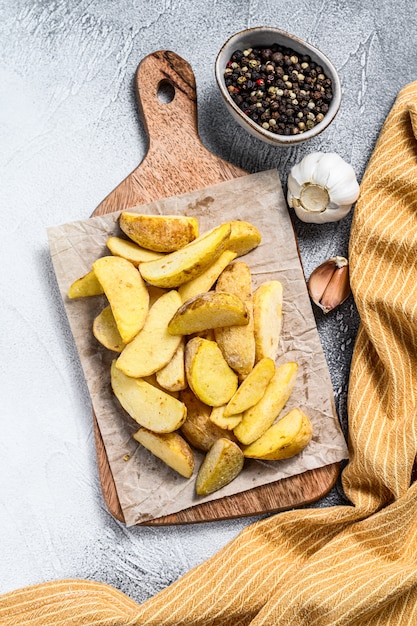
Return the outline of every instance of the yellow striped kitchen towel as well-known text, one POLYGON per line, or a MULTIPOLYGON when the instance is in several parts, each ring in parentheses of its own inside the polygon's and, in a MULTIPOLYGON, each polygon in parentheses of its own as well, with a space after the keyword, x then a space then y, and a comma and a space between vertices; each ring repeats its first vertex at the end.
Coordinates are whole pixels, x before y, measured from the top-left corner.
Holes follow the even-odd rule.
POLYGON ((343 626, 415 626, 417 622, 417 483, 412 482, 417 440, 417 82, 403 87, 385 123, 361 184, 361 193, 354 212, 349 253, 352 289, 361 319, 352 362, 348 403, 350 460, 342 475, 343 487, 351 505, 319 509, 295 510, 277 514, 249 526, 221 551, 141 606, 110 586, 83 580, 49 582, 0 596, 0 622, 1 626, 132 625, 165 626, 343 626))

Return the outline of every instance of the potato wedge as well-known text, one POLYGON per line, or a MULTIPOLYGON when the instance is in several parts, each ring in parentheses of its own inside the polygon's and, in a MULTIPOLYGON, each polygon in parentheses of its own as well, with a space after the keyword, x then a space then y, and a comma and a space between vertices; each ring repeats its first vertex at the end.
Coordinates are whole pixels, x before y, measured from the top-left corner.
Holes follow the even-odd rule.
POLYGON ((227 248, 227 249, 235 252, 237 256, 243 256, 258 246, 261 242, 261 235, 258 229, 251 223, 241 220, 233 220, 230 222, 231 226, 231 233, 227 248))
POLYGON ((183 402, 143 380, 128 377, 115 366, 117 362, 113 361, 111 367, 111 383, 114 394, 125 411, 140 425, 154 432, 161 433, 172 432, 180 428, 186 418, 187 410, 183 402))
POLYGON ((91 271, 79 278, 71 284, 68 290, 67 294, 69 298, 73 299, 77 298, 93 296, 103 294, 104 290, 101 284, 98 280, 94 271, 90 270, 91 271))
POLYGON ((248 265, 242 261, 237 261, 228 265, 219 277, 216 287, 216 291, 229 293, 240 298, 245 305, 248 313, 248 323, 245 327, 231 324, 222 326, 215 329, 215 338, 227 363, 238 374, 239 380, 243 380, 253 368, 255 361, 255 342, 253 312, 251 271, 248 265))
POLYGON ((219 407, 213 407, 210 416, 210 421, 214 424, 223 429, 228 431, 232 431, 240 422, 243 416, 243 413, 226 416, 224 412, 227 405, 223 405, 219 407))
POLYGON ((194 468, 194 458, 193 453, 188 443, 177 432, 167 433, 156 433, 141 427, 138 431, 133 434, 133 438, 166 464, 185 478, 191 478, 194 468))
POLYGON ((224 409, 224 414, 225 418, 241 413, 253 406, 260 401, 264 394, 269 383, 274 375, 276 370, 274 361, 269 358, 264 358, 256 364, 252 370, 238 388, 236 392, 224 409))
POLYGON ((253 297, 253 307, 256 355, 256 361, 266 357, 275 360, 278 354, 279 342, 282 326, 282 314, 283 292, 282 283, 277 280, 273 280, 262 283, 255 291, 253 297))
POLYGON ((98 341, 105 347, 110 350, 120 354, 126 345, 123 341, 118 330, 111 307, 108 304, 96 317, 93 322, 93 334, 98 341))
POLYGON ((181 302, 181 298, 176 290, 171 290, 158 298, 149 310, 144 326, 131 342, 127 344, 116 362, 116 366, 126 375, 135 378, 140 378, 151 375, 166 365, 173 357, 181 341, 181 337, 172 335, 168 331, 168 324, 181 302))
POLYGON ((187 417, 180 430, 182 434, 193 447, 203 451, 208 451, 219 438, 224 437, 236 441, 234 434, 223 429, 216 425, 210 420, 211 408, 199 400, 189 388, 180 392, 179 397, 187 408, 187 417))
POLYGON ((144 377, 140 380, 147 382, 151 385, 162 391, 167 393, 175 398, 179 398, 179 392, 177 391, 171 391, 164 388, 159 384, 156 378, 156 373, 149 376, 144 377))
POLYGON ((170 252, 178 250, 198 237, 199 231, 199 227, 198 220, 194 217, 171 215, 145 215, 129 211, 123 211, 120 215, 119 220, 119 224, 122 231, 134 242, 140 246, 149 250, 159 252, 170 252))
POLYGON ((235 252, 226 249, 214 262, 206 268, 202 274, 182 285, 178 289, 183 302, 184 302, 202 293, 209 291, 215 283, 221 273, 232 260, 237 256, 235 252))
POLYGON ((127 260, 116 256, 105 256, 96 260, 93 264, 93 269, 104 290, 110 305, 120 334, 124 343, 130 342, 142 328, 148 313, 149 303, 149 295, 145 284, 137 268, 127 260))
POLYGON ((171 359, 162 369, 158 370, 155 374, 157 382, 161 387, 170 391, 177 391, 185 389, 187 386, 187 382, 185 374, 185 341, 183 337, 181 337, 180 343, 176 351, 171 359))
POLYGON ((157 253, 139 246, 133 242, 116 236, 112 236, 107 239, 106 245, 113 255, 122 257, 126 259, 136 266, 143 262, 154 260, 162 257, 161 253, 157 253))
POLYGON ((222 488, 234 480, 242 470, 244 465, 244 457, 240 447, 229 439, 221 438, 216 441, 207 453, 199 469, 196 480, 196 493, 200 496, 206 496, 222 488))
POLYGON ((215 342, 198 337, 196 337, 188 341, 186 346, 185 361, 186 376, 189 385, 193 392, 201 401, 210 406, 220 406, 227 403, 235 393, 238 385, 238 378, 236 374, 227 364, 219 348, 215 342))
POLYGON ((149 307, 151 307, 156 301, 159 298, 163 295, 168 291, 167 289, 163 289, 152 285, 147 285, 147 287, 149 295, 149 307))
POLYGON ((245 457, 267 460, 280 460, 290 458, 300 453, 308 444, 311 440, 313 431, 311 422, 305 413, 298 408, 294 408, 281 418, 274 424, 258 439, 251 444, 243 447, 243 453, 245 457))
POLYGON ((230 236, 231 227, 229 223, 225 223, 205 233, 179 250, 166 255, 161 259, 140 264, 139 269, 145 281, 153 285, 168 288, 175 288, 199 275, 222 254, 226 247, 230 236))
POLYGON ((215 341, 214 330, 215 329, 206 329, 208 330, 204 330, 197 332, 199 333, 192 333, 192 334, 188 336, 188 341, 189 340, 195 337, 200 337, 208 340, 215 341))
POLYGON ((249 321, 249 313, 243 301, 236 295, 223 292, 209 291, 198 295, 183 303, 174 314, 168 325, 168 331, 174 335, 188 335, 214 328, 226 326, 238 326, 247 325, 249 321))
POLYGON ((270 381, 261 399, 253 406, 244 412, 242 420, 233 431, 239 441, 244 445, 248 445, 260 437, 271 426, 282 410, 289 398, 294 387, 298 370, 298 364, 294 362, 287 362, 277 367, 274 375, 270 381))

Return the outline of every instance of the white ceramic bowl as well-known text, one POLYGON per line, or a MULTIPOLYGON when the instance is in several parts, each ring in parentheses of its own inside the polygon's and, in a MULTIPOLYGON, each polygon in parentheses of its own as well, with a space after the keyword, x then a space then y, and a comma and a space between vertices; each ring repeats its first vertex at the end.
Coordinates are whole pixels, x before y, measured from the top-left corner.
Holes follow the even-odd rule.
POLYGON ((304 142, 316 136, 326 129, 335 117, 339 109, 341 101, 341 85, 337 70, 327 56, 314 46, 287 32, 273 27, 254 27, 237 33, 229 38, 219 51, 215 64, 215 75, 218 86, 227 108, 237 122, 250 133, 257 138, 275 146, 288 146, 304 142), (322 67, 325 75, 332 80, 333 97, 329 105, 329 109, 324 116, 323 120, 310 129, 295 135, 287 135, 275 133, 265 129, 259 124, 251 119, 239 108, 230 95, 227 89, 224 78, 224 72, 227 64, 236 50, 244 50, 251 48, 270 46, 275 43, 288 48, 302 55, 309 55, 311 59, 322 67))

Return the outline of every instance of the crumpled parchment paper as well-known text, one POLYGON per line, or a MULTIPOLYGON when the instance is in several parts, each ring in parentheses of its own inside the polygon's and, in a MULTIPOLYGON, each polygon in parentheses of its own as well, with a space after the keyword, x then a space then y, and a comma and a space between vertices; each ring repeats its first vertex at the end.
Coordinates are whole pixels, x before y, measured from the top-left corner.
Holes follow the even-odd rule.
POLYGON ((246 176, 183 195, 157 201, 135 208, 139 212, 149 214, 178 214, 193 215, 199 219, 201 233, 225 221, 241 219, 253 223, 262 233, 262 244, 241 259, 248 263, 252 272, 254 289, 262 282, 273 279, 281 280, 284 289, 283 324, 277 363, 295 360, 300 365, 296 386, 282 414, 298 405, 310 418, 313 425, 313 439, 304 451, 294 458, 282 461, 266 461, 246 460, 244 470, 232 483, 215 493, 203 498, 195 495, 195 476, 204 455, 196 450, 195 474, 187 481, 137 443, 131 436, 140 427, 121 407, 113 395, 110 385, 110 363, 117 355, 103 348, 92 335, 93 319, 107 303, 104 295, 70 301, 66 294, 71 283, 88 272, 94 260, 110 253, 105 243, 109 236, 122 234, 118 226, 119 212, 49 228, 48 235, 51 255, 58 283, 81 362, 127 526, 180 511, 194 505, 240 492, 348 458, 348 451, 336 414, 330 377, 315 322, 298 253, 296 240, 277 171, 271 170, 246 176))

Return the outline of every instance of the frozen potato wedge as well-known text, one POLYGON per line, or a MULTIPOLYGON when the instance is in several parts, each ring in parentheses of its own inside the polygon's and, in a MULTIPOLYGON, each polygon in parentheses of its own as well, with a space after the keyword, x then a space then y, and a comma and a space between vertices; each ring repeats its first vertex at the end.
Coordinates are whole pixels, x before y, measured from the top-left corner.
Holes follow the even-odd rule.
POLYGON ((141 427, 138 431, 133 434, 133 438, 166 464, 185 478, 191 478, 194 468, 194 458, 193 453, 189 445, 177 432, 167 433, 156 433, 141 427))
POLYGON ((241 413, 253 406, 260 401, 264 394, 269 383, 274 375, 276 370, 274 361, 269 358, 264 358, 259 361, 248 375, 239 386, 236 392, 224 409, 224 416, 226 417, 241 413))
POLYGON ((140 264, 139 269, 145 281, 156 286, 168 288, 176 288, 199 275, 222 254, 226 247, 229 239, 231 230, 230 223, 225 223, 206 232, 190 243, 178 250, 165 255, 163 258, 140 264))
POLYGON ((159 297, 150 309, 143 327, 133 339, 125 347, 116 362, 116 366, 126 375, 135 378, 140 378, 151 375, 166 365, 173 357, 181 341, 181 337, 172 335, 168 331, 168 324, 181 302, 181 298, 176 290, 171 290, 159 297))
POLYGON ((161 433, 172 432, 180 428, 186 418, 187 411, 185 404, 168 393, 143 380, 129 377, 116 367, 117 362, 113 361, 111 367, 111 386, 116 397, 127 413, 140 425, 154 432, 161 433))
POLYGON ((123 211, 120 215, 119 220, 119 224, 122 231, 134 242, 140 246, 147 249, 158 252, 168 252, 176 251, 195 239, 199 233, 199 227, 198 220, 194 217, 171 215, 145 215, 129 211, 123 211))
POLYGON ((294 408, 281 418, 274 424, 258 439, 251 444, 242 448, 245 457, 267 460, 280 460, 290 458, 300 453, 308 444, 312 437, 312 426, 310 421, 306 414, 298 408, 294 408))
POLYGON ((179 346, 171 359, 162 369, 158 370, 155 374, 157 382, 161 387, 170 391, 179 391, 184 389, 187 387, 187 383, 185 373, 185 341, 183 337, 181 337, 179 346))
POLYGON ((282 324, 283 287, 281 282, 277 280, 273 280, 262 283, 255 291, 253 297, 253 308, 256 354, 256 362, 265 357, 275 360, 277 356, 282 324))
POLYGON ((67 294, 69 298, 73 299, 77 298, 93 296, 103 294, 104 290, 101 284, 98 280, 94 271, 90 270, 91 271, 79 278, 71 284, 68 290, 67 294))
POLYGON ((242 420, 233 431, 239 441, 244 445, 248 445, 257 439, 271 426, 282 410, 289 398, 295 385, 298 369, 298 364, 294 362, 287 362, 277 367, 274 375, 270 381, 261 399, 255 405, 244 411, 242 420))
POLYGON ((148 313, 149 303, 149 295, 145 284, 137 268, 127 260, 116 256, 105 256, 96 260, 93 264, 93 270, 104 290, 110 305, 120 334, 124 343, 130 342, 142 328, 148 313))
POLYGON ((147 287, 149 295, 149 307, 151 307, 156 301, 156 300, 169 291, 170 290, 160 288, 152 285, 147 285, 147 287))
POLYGON ((181 428, 181 433, 192 446, 203 451, 208 451, 219 438, 224 437, 236 441, 234 434, 223 429, 215 424, 210 420, 211 408, 199 400, 189 388, 180 392, 179 397, 187 408, 187 417, 181 428))
POLYGON ((118 330, 111 307, 108 305, 96 316, 93 322, 93 334, 98 341, 105 347, 110 350, 120 354, 126 345, 123 341, 118 330))
POLYGON ((233 220, 230 222, 231 226, 231 233, 227 248, 235 252, 237 256, 243 256, 258 246, 261 242, 261 235, 259 230, 252 224, 246 221, 240 220, 233 220))
POLYGON ((238 384, 238 378, 236 374, 227 364, 219 348, 215 342, 198 337, 196 337, 188 341, 186 346, 185 361, 186 376, 189 386, 197 397, 204 403, 210 406, 220 406, 227 403, 236 391, 238 384))
POLYGON ((213 407, 210 416, 210 421, 219 427, 223 429, 228 431, 232 431, 240 422, 242 420, 243 414, 241 413, 228 416, 225 416, 225 412, 226 404, 218 407, 213 407))
POLYGON ((179 392, 177 391, 171 391, 161 386, 158 382, 156 378, 156 373, 149 376, 143 377, 143 381, 147 382, 151 385, 162 391, 167 393, 176 398, 180 397, 179 396, 179 392))
POLYGON ((112 236, 107 239, 106 245, 113 255, 122 257, 126 259, 136 266, 143 262, 149 261, 161 258, 161 253, 157 253, 139 246, 133 242, 116 236, 112 236))
POLYGON ((245 303, 237 296, 229 293, 214 291, 209 291, 200 294, 192 298, 181 305, 175 313, 169 323, 168 328, 169 332, 174 335, 187 335, 215 328, 226 326, 238 326, 247 325, 249 321, 249 314, 245 303))
POLYGON ((239 380, 243 380, 253 368, 255 361, 255 343, 252 294, 252 281, 250 267, 244 261, 237 261, 228 265, 219 277, 216 286, 216 292, 226 292, 240 298, 245 305, 248 313, 248 324, 239 326, 232 324, 223 324, 215 329, 215 338, 227 363, 238 374, 239 380))
POLYGON ((202 274, 182 285, 178 289, 183 302, 184 302, 202 293, 209 291, 216 281, 221 273, 230 262, 237 256, 235 252, 226 249, 214 262, 206 268, 202 274))
POLYGON ((244 456, 239 446, 235 443, 225 438, 221 438, 216 441, 207 453, 199 469, 196 480, 196 493, 200 496, 206 496, 220 489, 233 481, 242 470, 244 465, 244 456))
POLYGON ((200 331, 196 333, 192 333, 192 334, 188 336, 188 340, 190 340, 195 337, 200 337, 208 340, 215 341, 214 330, 215 329, 209 329, 201 331, 200 331))

